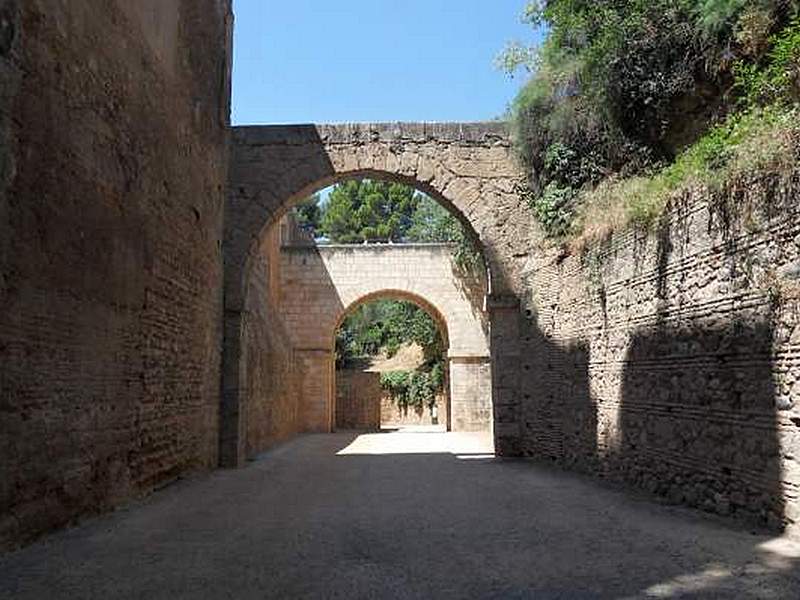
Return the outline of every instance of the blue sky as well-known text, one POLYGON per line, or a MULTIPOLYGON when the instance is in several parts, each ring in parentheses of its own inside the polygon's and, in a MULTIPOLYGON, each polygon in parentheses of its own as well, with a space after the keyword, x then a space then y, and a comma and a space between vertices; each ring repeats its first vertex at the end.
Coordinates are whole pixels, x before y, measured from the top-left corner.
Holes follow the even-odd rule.
POLYGON ((233 94, 233 122, 237 124, 397 121, 462 121, 487 120, 502 115, 524 80, 520 77, 511 80, 493 66, 493 59, 510 39, 533 42, 534 32, 519 22, 524 0, 233 0, 236 17, 233 94))

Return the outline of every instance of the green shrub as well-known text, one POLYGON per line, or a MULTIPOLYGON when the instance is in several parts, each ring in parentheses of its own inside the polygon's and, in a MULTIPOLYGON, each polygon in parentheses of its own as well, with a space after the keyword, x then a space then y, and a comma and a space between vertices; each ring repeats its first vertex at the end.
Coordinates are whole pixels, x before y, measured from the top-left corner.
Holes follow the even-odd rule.
MULTIPOLYGON (((746 107, 798 99, 800 36, 797 23, 799 0, 537 0, 528 3, 524 17, 530 24, 547 26, 547 40, 537 50, 511 46, 498 62, 509 71, 523 65, 534 74, 511 106, 515 142, 530 175, 531 209, 550 235, 561 236, 575 229, 572 220, 581 213, 580 204, 601 181, 636 177, 632 186, 637 195, 646 188, 670 189, 680 184, 691 172, 720 170, 729 159, 728 146, 735 143, 737 122, 724 119, 743 102, 746 107), (658 173, 651 186, 640 180, 658 173)), ((637 202, 631 204, 638 219, 651 219, 660 202, 637 202)))
POLYGON ((748 107, 770 103, 798 101, 800 94, 800 28, 800 18, 796 17, 785 29, 770 38, 770 48, 763 66, 742 61, 738 61, 734 67, 735 85, 744 105, 748 107))
POLYGON ((732 114, 722 123, 712 128, 698 141, 682 153, 673 163, 646 175, 606 181, 595 189, 583 192, 577 204, 577 218, 572 230, 572 246, 579 250, 589 242, 603 239, 615 230, 633 223, 646 226, 656 222, 671 197, 693 186, 703 186, 712 190, 721 188, 728 183, 762 172, 786 172, 796 167, 797 141, 800 137, 800 108, 778 104, 732 114))
POLYGON ((402 371, 386 372, 381 375, 381 387, 388 392, 399 408, 406 410, 410 408, 419 411, 426 408, 430 410, 435 406, 437 397, 442 392, 444 385, 444 370, 443 361, 439 360, 412 371, 402 371))
POLYGON ((574 201, 577 193, 570 187, 560 187, 554 182, 547 185, 543 192, 532 199, 531 207, 536 218, 550 236, 557 237, 565 235, 569 232, 574 212, 574 201))

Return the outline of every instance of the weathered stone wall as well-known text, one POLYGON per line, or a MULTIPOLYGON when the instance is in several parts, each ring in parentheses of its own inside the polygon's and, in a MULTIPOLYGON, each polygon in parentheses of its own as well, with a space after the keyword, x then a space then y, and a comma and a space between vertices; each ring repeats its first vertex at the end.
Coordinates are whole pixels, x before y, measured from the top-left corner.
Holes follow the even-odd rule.
POLYGON ((384 394, 380 384, 381 373, 357 370, 337 369, 336 378, 335 430, 379 430, 382 424, 382 411, 381 400, 384 394))
POLYGON ((492 392, 491 387, 492 381, 490 357, 454 357, 449 360, 449 369, 450 395, 454 400, 450 403, 451 419, 450 426, 453 431, 469 432, 493 430, 492 392))
POLYGON ((399 407, 396 402, 390 395, 383 393, 380 398, 380 405, 381 425, 385 427, 426 426, 436 426, 447 427, 447 418, 448 405, 446 396, 443 392, 437 396, 435 408, 435 420, 427 406, 420 409, 410 407, 406 408, 399 407))
POLYGON ((778 528, 800 520, 800 218, 797 201, 800 177, 783 180, 772 178, 745 182, 722 203, 694 194, 672 207, 664 221, 651 233, 628 231, 580 256, 566 256, 558 249, 541 248, 531 252, 522 314, 518 314, 521 344, 516 358, 520 375, 517 419, 507 419, 506 433, 518 427, 519 444, 514 451, 628 482, 674 501, 725 515, 734 514, 778 528))
POLYGON ((90 512, 104 509, 168 482, 187 470, 211 468, 217 464, 222 260, 221 253, 223 191, 226 179, 230 5, 224 0, 101 0, 97 2, 57 2, 50 0, 1 0, 0 5, 0 546, 11 545, 90 512))

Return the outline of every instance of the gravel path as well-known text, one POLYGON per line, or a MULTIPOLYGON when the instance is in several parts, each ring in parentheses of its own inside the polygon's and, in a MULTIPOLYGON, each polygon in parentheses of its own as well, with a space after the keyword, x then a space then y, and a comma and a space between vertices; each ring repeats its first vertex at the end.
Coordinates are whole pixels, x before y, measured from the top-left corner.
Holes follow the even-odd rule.
POLYGON ((488 438, 477 434, 447 434, 422 431, 405 431, 358 436, 349 434, 303 436, 270 452, 240 471, 221 471, 173 486, 134 506, 50 537, 22 551, 0 557, 0 598, 47 600, 65 598, 86 599, 439 598, 800 598, 800 546, 785 539, 751 534, 690 511, 663 506, 589 479, 553 470, 530 462, 493 459, 488 438))

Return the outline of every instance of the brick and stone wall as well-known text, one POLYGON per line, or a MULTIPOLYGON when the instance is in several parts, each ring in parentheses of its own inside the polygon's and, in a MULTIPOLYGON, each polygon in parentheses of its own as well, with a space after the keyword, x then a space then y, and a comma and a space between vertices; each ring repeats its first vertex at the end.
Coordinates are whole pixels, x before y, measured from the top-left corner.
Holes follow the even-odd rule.
POLYGON ((384 392, 380 384, 381 373, 356 370, 336 369, 335 430, 367 430, 374 431, 379 430, 382 424, 382 407, 381 402, 384 392))
POLYGON ((797 201, 800 177, 751 179, 713 201, 696 192, 672 206, 665 219, 651 232, 626 231, 580 255, 565 255, 560 249, 539 245, 530 254, 519 324, 520 344, 514 359, 519 377, 516 419, 506 419, 505 433, 518 432, 517 452, 630 483, 675 502, 724 515, 736 515, 778 528, 800 520, 800 265, 800 218, 797 201))
POLYGON ((226 179, 230 5, 223 0, 101 0, 97 2, 55 2, 47 0, 3 0, 0 4, 0 547, 14 544, 88 513, 104 509, 169 482, 185 472, 217 465, 222 261, 221 251, 223 192, 226 179))

